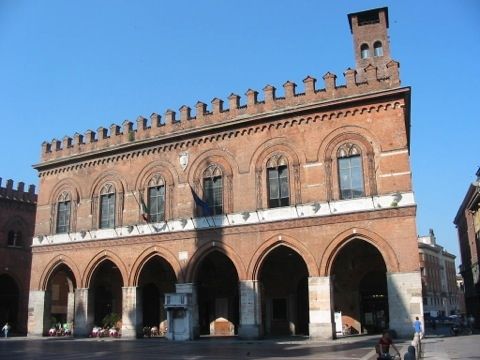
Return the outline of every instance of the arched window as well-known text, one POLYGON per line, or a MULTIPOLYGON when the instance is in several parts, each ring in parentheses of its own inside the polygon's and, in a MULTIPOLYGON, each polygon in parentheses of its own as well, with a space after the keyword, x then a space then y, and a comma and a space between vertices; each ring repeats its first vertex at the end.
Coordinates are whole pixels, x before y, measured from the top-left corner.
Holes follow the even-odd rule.
POLYGON ((114 228, 115 224, 115 187, 110 183, 103 186, 100 193, 100 219, 99 226, 101 229, 110 228, 114 228))
POLYGON ((374 43, 374 56, 377 57, 383 56, 383 50, 382 43, 379 41, 378 41, 374 43))
POLYGON ((274 155, 267 161, 268 191, 268 207, 272 208, 284 206, 288 206, 290 202, 289 192, 288 164, 285 157, 281 155, 274 155))
POLYGON ((143 214, 145 220, 151 222, 159 222, 164 221, 165 217, 165 182, 163 178, 159 175, 154 175, 148 184, 148 211, 143 214), (147 218, 145 219, 146 214, 147 218))
POLYGON ((22 232, 21 231, 11 230, 8 232, 7 241, 7 245, 11 247, 19 247, 23 246, 22 232))
POLYGON ((223 176, 221 168, 215 164, 211 164, 206 169, 203 174, 203 188, 204 200, 208 205, 211 214, 214 215, 223 214, 223 176))
POLYGON ((57 216, 56 229, 56 233, 66 233, 70 231, 70 225, 71 203, 70 195, 68 192, 64 192, 58 197, 57 208, 57 216))
POLYGON ((361 59, 365 59, 369 57, 369 46, 366 44, 362 44, 360 48, 361 54, 361 59))
POLYGON ((351 199, 364 196, 364 188, 362 164, 362 158, 360 150, 355 144, 346 143, 339 148, 337 153, 339 181, 340 195, 341 199, 351 199))

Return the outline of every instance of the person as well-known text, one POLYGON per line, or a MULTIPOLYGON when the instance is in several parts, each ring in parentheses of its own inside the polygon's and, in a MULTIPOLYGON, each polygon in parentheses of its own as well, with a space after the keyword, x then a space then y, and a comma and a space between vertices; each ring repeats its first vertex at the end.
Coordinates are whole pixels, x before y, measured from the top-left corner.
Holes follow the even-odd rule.
POLYGON ((416 319, 413 324, 413 327, 416 335, 417 333, 420 338, 424 337, 423 336, 422 329, 422 325, 420 319, 419 321, 419 317, 416 317, 416 319))
POLYGON ((2 330, 4 333, 5 340, 8 336, 8 334, 10 327, 10 326, 8 322, 3 326, 2 330))
POLYGON ((473 330, 475 322, 475 319, 471 313, 468 317, 468 326, 473 330))
POLYGON ((376 351, 378 355, 378 360, 383 360, 390 359, 394 358, 390 355, 389 351, 391 345, 396 352, 400 357, 400 353, 396 346, 394 345, 389 332, 390 331, 387 330, 383 331, 382 336, 376 346, 376 351))

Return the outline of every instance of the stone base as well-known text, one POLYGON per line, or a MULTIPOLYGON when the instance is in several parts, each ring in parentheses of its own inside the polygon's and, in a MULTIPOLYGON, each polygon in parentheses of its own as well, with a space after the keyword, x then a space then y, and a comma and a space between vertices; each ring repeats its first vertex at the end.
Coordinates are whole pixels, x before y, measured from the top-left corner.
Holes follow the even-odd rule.
POLYGON ((309 337, 312 339, 316 339, 325 340, 330 339, 330 341, 333 337, 333 328, 332 324, 328 323, 309 323, 309 337))
POLYGON ((244 339, 258 339, 262 337, 261 325, 241 325, 238 330, 238 337, 244 339))

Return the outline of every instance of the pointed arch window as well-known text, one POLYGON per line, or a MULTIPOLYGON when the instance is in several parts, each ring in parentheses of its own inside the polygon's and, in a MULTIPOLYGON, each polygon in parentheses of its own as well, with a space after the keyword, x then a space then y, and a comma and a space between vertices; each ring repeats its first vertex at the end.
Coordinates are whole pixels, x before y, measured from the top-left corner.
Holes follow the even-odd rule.
POLYGON ((219 166, 215 164, 210 164, 206 169, 203 174, 203 188, 204 200, 208 205, 211 214, 214 215, 223 214, 223 174, 222 170, 219 166))
POLYGON ((165 182, 163 178, 159 175, 155 175, 148 183, 148 217, 147 221, 152 222, 159 222, 164 221, 165 217, 165 182))
POLYGON ((11 230, 8 232, 7 239, 7 245, 10 247, 22 247, 23 245, 23 243, 22 232, 18 230, 11 230))
POLYGON ((114 228, 115 224, 115 187, 111 184, 105 184, 101 190, 100 195, 100 219, 99 226, 101 229, 114 228))
POLYGON ((70 224, 71 204, 71 200, 69 192, 63 192, 59 197, 57 203, 57 216, 56 229, 56 233, 66 233, 70 231, 70 224))
POLYGON ((361 59, 365 59, 369 57, 369 46, 366 44, 362 44, 360 48, 361 59))
POLYGON ((341 199, 351 199, 361 197, 365 194, 364 188, 361 152, 357 145, 348 143, 343 145, 339 148, 337 153, 338 165, 339 181, 340 195, 341 199))
POLYGON ((383 47, 381 42, 380 41, 376 41, 374 44, 374 56, 377 57, 383 56, 383 47))
POLYGON ((267 161, 268 191, 268 207, 271 208, 286 206, 290 205, 289 188, 288 165, 286 158, 282 155, 274 155, 267 161))

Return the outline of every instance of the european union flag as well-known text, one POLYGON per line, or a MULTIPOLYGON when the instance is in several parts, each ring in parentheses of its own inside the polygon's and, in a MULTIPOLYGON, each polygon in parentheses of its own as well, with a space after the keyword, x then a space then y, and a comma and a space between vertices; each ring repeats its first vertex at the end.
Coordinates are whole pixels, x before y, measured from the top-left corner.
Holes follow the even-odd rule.
POLYGON ((211 216, 212 214, 212 212, 207 202, 206 202, 199 197, 195 192, 191 186, 190 185, 191 192, 197 208, 200 208, 202 213, 202 216, 211 216))

